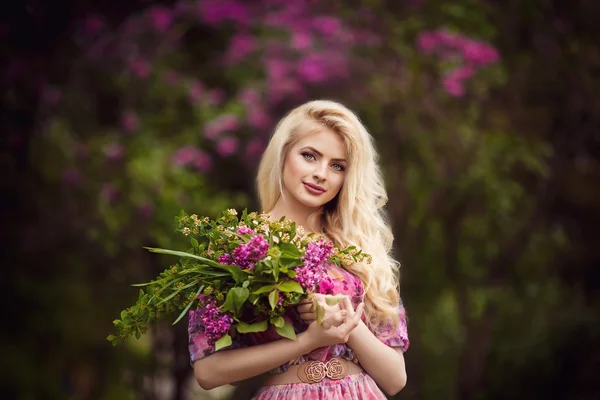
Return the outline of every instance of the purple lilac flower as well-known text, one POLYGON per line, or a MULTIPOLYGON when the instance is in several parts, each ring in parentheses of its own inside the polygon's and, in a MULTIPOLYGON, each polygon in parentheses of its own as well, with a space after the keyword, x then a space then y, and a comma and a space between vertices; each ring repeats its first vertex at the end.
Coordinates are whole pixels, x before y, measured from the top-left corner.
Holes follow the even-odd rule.
POLYGON ((303 265, 295 269, 297 274, 294 279, 307 291, 313 291, 318 283, 326 279, 327 276, 324 264, 333 251, 333 245, 331 242, 321 239, 317 242, 312 242, 308 244, 305 252, 305 256, 302 259, 303 265))
POLYGON ((226 137, 218 141, 216 145, 216 150, 219 155, 226 157, 233 155, 236 151, 238 147, 238 142, 237 138, 233 137, 226 137))
POLYGON ((322 294, 333 294, 334 288, 334 283, 332 279, 327 275, 320 280, 316 292, 322 294))
POLYGON ((198 299, 204 306, 204 308, 198 308, 193 315, 193 318, 199 318, 202 326, 204 326, 206 336, 212 341, 216 341, 228 332, 233 321, 231 316, 222 312, 218 307, 214 298, 202 295, 198 295, 198 299))
POLYGON ((233 260, 232 259, 231 255, 230 255, 226 253, 218 257, 218 263, 227 265, 231 265, 233 260))
POLYGON ((246 226, 241 226, 237 231, 238 234, 241 235, 250 235, 255 234, 255 230, 246 226))
POLYGON ((233 257, 234 263, 243 269, 254 269, 254 265, 265 257, 269 247, 267 240, 261 235, 257 234, 250 239, 248 243, 240 245, 233 250, 233 257))

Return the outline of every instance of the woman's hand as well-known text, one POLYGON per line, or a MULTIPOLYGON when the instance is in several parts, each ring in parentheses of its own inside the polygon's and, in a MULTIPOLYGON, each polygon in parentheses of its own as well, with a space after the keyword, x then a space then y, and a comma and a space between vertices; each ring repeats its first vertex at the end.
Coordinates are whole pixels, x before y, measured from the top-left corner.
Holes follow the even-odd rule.
POLYGON ((364 303, 360 303, 355 311, 349 298, 345 296, 339 303, 340 310, 325 316, 320 326, 314 319, 310 324, 306 332, 308 337, 311 342, 313 348, 324 347, 347 342, 351 333, 360 323, 364 309, 364 303), (339 320, 341 316, 341 323, 335 325, 339 320))
POLYGON ((321 294, 313 294, 312 298, 303 300, 297 307, 297 310, 301 319, 308 325, 317 319, 317 311, 314 303, 316 303, 323 308, 324 312, 323 319, 323 323, 326 323, 325 327, 334 326, 339 326, 344 320, 346 314, 341 312, 342 311, 339 304, 331 305, 327 304, 325 295, 321 294))

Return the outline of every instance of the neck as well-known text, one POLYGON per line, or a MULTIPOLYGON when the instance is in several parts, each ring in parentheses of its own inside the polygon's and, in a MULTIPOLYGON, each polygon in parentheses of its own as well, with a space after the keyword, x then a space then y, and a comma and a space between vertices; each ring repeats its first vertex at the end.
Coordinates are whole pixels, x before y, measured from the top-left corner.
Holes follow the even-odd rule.
POLYGON ((272 219, 277 220, 283 217, 285 217, 290 220, 303 227, 308 232, 321 232, 322 226, 320 218, 311 218, 316 212, 317 214, 320 208, 310 208, 300 205, 292 205, 281 196, 274 207, 267 213, 272 219))

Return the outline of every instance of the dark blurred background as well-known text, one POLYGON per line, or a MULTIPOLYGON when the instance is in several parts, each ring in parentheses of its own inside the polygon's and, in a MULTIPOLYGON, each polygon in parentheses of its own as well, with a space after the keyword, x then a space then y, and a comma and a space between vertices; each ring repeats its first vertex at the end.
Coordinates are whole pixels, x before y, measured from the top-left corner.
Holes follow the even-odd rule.
POLYGON ((2 300, 2 398, 23 399, 214 399, 229 396, 230 387, 204 392, 194 383, 188 359, 186 324, 159 324, 150 334, 114 349, 106 339, 120 310, 135 302, 137 293, 129 284, 149 280, 168 265, 169 260, 147 254, 141 246, 186 247, 173 231, 173 218, 181 209, 210 217, 223 208, 257 208, 253 181, 257 163, 276 121, 293 107, 313 98, 337 99, 356 111, 376 140, 390 193, 388 208, 396 236, 396 256, 402 261, 402 296, 408 311, 411 346, 406 355, 408 383, 397 399, 600 399, 600 116, 600 3, 596 1, 392 0, 251 0, 146 1, 16 0, 3 5, 0 20, 1 150, 2 300))

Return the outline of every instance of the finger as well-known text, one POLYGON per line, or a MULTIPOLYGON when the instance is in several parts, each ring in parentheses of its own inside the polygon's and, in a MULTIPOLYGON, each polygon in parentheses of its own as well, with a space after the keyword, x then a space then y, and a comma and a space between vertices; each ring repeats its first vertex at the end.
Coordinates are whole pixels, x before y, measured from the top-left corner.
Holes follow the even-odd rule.
POLYGON ((299 305, 304 304, 312 304, 314 300, 307 298, 305 299, 304 299, 298 303, 299 305))
POLYGON ((353 318, 353 321, 356 321, 356 325, 358 325, 360 322, 362 318, 364 313, 365 305, 362 301, 357 307, 355 312, 352 318, 353 318))
POLYGON ((342 325, 346 320, 347 316, 347 312, 344 310, 328 315, 326 318, 323 319, 322 326, 326 329, 327 329, 333 326, 337 327, 338 326, 342 325))
POLYGON ((345 310, 348 312, 348 316, 351 317, 355 314, 355 311, 351 301, 349 297, 347 296, 340 301, 340 308, 345 310))
POLYGON ((309 321, 316 320, 316 314, 314 313, 310 313, 300 313, 299 315, 301 319, 305 321, 309 321))
POLYGON ((297 306, 297 311, 300 313, 305 313, 314 311, 312 309, 312 306, 313 308, 312 302, 309 304, 302 304, 297 306))

